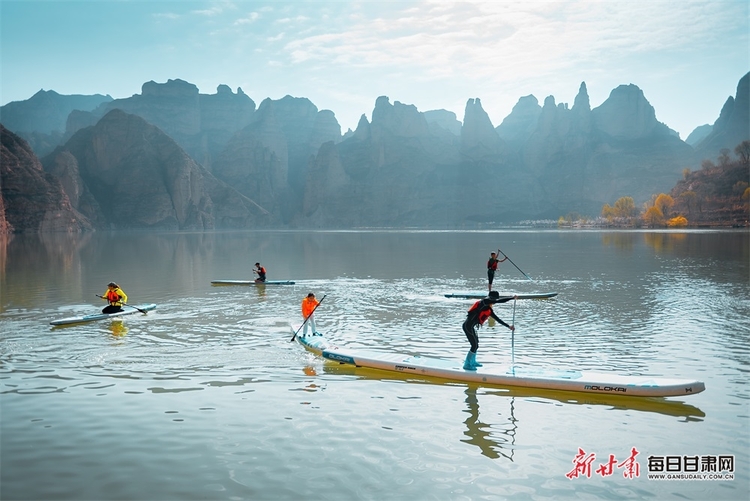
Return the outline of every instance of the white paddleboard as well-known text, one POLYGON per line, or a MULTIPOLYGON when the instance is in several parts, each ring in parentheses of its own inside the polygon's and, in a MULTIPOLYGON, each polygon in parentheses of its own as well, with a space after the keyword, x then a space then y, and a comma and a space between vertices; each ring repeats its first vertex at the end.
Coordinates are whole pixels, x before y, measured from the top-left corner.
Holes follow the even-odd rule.
POLYGON ((518 366, 508 367, 488 363, 474 371, 463 370, 463 361, 442 359, 368 350, 342 348, 329 344, 323 336, 313 336, 301 337, 297 335, 297 341, 310 351, 328 360, 344 364, 428 377, 506 387, 519 387, 615 395, 645 397, 685 396, 705 391, 705 383, 695 380, 647 376, 633 376, 572 370, 553 370, 518 366))
MULTIPOLYGON (((141 312, 131 306, 123 306, 123 311, 109 314, 100 313, 74 317, 70 317, 52 321, 50 324, 55 326, 89 322, 120 317, 120 316, 129 315, 141 312)), ((149 311, 155 309, 157 305, 155 304, 137 305, 140 310, 149 311)))
POLYGON ((216 280, 211 282, 212 285, 260 285, 258 286, 267 285, 293 285, 296 283, 293 281, 276 281, 268 280, 264 282, 252 280, 216 280))
MULTIPOLYGON (((444 296, 448 298, 481 299, 487 297, 487 293, 475 293, 467 292, 465 293, 455 293, 445 294, 444 296)), ((549 293, 540 293, 522 294, 518 294, 518 299, 546 299, 554 297, 559 294, 555 292, 551 292, 549 293)), ((513 297, 514 293, 500 293, 500 297, 513 297)))

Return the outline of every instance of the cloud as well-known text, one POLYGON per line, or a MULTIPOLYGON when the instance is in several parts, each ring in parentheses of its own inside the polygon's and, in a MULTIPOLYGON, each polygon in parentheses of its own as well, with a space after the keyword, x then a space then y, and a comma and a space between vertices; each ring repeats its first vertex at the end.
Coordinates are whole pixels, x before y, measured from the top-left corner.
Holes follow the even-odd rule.
MULTIPOLYGON (((599 65, 604 62, 622 60, 655 51, 690 50, 693 45, 717 37, 728 24, 736 23, 732 13, 721 7, 712 7, 704 2, 613 2, 591 1, 563 2, 426 2, 399 9, 397 4, 384 4, 394 8, 384 10, 372 18, 357 12, 351 14, 352 23, 324 33, 310 34, 289 42, 284 46, 291 64, 326 61, 364 68, 381 68, 394 71, 411 68, 435 77, 461 75, 468 80, 491 79, 498 81, 533 75, 545 76, 583 64, 599 65)), ((286 18, 278 22, 290 23, 292 19, 286 18)))

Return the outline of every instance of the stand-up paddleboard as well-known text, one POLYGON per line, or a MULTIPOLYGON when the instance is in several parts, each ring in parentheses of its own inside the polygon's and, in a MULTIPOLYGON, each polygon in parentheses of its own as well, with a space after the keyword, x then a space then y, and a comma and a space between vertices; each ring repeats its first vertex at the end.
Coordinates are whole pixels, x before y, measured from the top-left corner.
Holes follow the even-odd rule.
MULTIPOLYGON (((473 293, 467 292, 465 293, 457 293, 445 294, 445 297, 450 298, 479 299, 487 297, 488 293, 473 293)), ((519 294, 518 295, 518 299, 546 299, 554 297, 559 294, 555 292, 550 293, 519 294)), ((501 293, 500 297, 513 297, 514 294, 510 293, 501 293)))
POLYGON ((298 335, 296 339, 308 350, 328 360, 346 364, 426 377, 431 377, 449 380, 505 387, 519 387, 625 396, 652 397, 685 396, 705 391, 704 383, 696 380, 692 380, 646 376, 626 376, 613 374, 571 370, 567 371, 515 366, 507 367, 491 364, 486 364, 474 371, 464 370, 462 361, 442 359, 366 350, 342 348, 329 344, 323 336, 312 336, 302 337, 298 335))
POLYGON ((296 283, 293 281, 281 281, 267 280, 264 282, 253 280, 216 280, 211 282, 212 285, 260 285, 293 285, 296 283))
POLYGON ((133 306, 124 306, 124 310, 119 312, 108 314, 100 313, 74 317, 70 317, 53 321, 49 323, 56 326, 90 322, 95 321, 120 317, 125 315, 129 315, 137 313, 142 313, 137 309, 148 311, 155 309, 157 305, 155 304, 148 304, 144 305, 138 305, 136 310, 133 306))

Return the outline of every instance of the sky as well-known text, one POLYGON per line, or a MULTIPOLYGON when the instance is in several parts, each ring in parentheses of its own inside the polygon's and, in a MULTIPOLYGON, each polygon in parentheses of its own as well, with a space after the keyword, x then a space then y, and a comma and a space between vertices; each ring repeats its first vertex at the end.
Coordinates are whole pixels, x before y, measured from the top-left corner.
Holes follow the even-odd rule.
POLYGON ((462 120, 467 100, 479 97, 494 126, 499 125, 522 96, 534 95, 542 105, 547 95, 571 106, 582 82, 586 83, 592 108, 601 105, 618 85, 636 84, 655 109, 657 118, 686 138, 697 126, 714 123, 727 98, 736 94, 737 81, 750 70, 750 3, 746 0, 720 0, 420 1, 203 1, 181 0, 132 1, 0 0, 0 104, 28 99, 41 89, 66 94, 103 94, 122 99, 140 93, 144 82, 181 79, 196 85, 202 94, 215 94, 218 85, 227 84, 235 93, 239 87, 259 105, 264 98, 306 97, 319 109, 333 110, 344 131, 355 128, 363 113, 369 120, 378 96, 414 106, 420 111, 447 109, 462 120))

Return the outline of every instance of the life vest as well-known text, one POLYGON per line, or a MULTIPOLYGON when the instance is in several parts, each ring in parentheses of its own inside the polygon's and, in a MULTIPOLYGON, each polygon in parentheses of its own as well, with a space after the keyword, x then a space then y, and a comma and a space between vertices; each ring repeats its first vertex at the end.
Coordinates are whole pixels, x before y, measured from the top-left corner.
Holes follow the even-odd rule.
POLYGON ((479 300, 472 305, 468 311, 471 316, 476 316, 479 324, 483 324, 491 315, 492 310, 490 306, 486 306, 482 304, 482 300, 479 300))
POLYGON ((120 301, 120 297, 116 290, 108 290, 106 294, 107 299, 110 304, 114 305, 120 301))
POLYGON ((316 307, 319 303, 315 299, 311 298, 305 298, 302 302, 302 314, 304 318, 308 318, 312 314, 316 307))
POLYGON ((499 260, 490 258, 487 263, 487 267, 489 271, 490 270, 496 271, 497 269, 498 264, 499 260))

